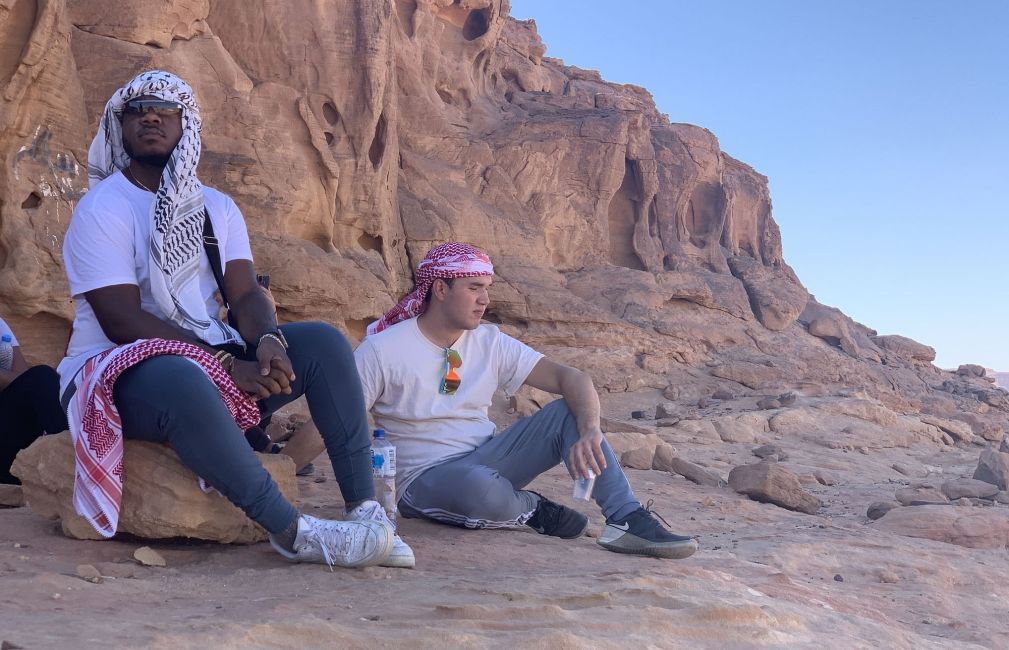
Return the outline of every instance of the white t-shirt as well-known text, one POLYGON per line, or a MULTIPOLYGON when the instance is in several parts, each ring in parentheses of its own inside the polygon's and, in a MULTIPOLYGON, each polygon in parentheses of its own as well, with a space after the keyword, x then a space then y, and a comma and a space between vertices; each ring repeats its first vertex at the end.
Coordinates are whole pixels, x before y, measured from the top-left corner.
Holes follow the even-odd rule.
POLYGON ((362 383, 366 407, 372 412, 377 426, 386 430, 388 439, 397 449, 397 490, 400 496, 415 478, 424 470, 470 452, 493 436, 496 427, 487 414, 495 391, 501 386, 509 395, 516 393, 543 355, 521 342, 500 332, 496 325, 482 324, 475 330, 465 332, 452 347, 460 354, 462 365, 457 370, 462 382, 454 395, 442 395, 439 390, 446 366, 446 351, 423 336, 415 317, 397 324, 364 340, 354 353, 362 383))
MULTIPOLYGON (((152 224, 151 209, 155 196, 131 183, 118 171, 87 192, 75 208, 64 242, 63 257, 76 312, 67 354, 58 368, 61 379, 61 395, 87 359, 115 345, 106 336, 83 293, 111 285, 131 284, 139 287, 142 309, 164 320, 168 318, 154 300, 150 285, 149 252, 152 224)), ((203 186, 205 202, 219 244, 223 264, 236 259, 253 260, 244 218, 231 198, 215 189, 203 186)), ((219 311, 214 295, 218 288, 205 251, 201 251, 198 281, 210 314, 219 311)))
POLYGON ((12 347, 16 347, 20 345, 19 344, 16 337, 13 332, 4 320, 0 317, 0 337, 7 335, 11 336, 12 341, 12 347))

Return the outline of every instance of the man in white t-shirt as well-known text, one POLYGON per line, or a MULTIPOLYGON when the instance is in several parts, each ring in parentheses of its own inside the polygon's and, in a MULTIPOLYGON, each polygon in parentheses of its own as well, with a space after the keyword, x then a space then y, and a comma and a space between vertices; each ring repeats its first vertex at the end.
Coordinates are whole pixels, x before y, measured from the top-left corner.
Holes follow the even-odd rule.
MULTIPOLYGON (((121 357, 131 364, 116 378, 112 396, 119 418, 109 417, 105 431, 120 423, 124 438, 168 443, 190 469, 268 531, 273 547, 287 559, 345 566, 413 566, 414 557, 374 498, 367 417, 350 346, 336 329, 324 323, 295 323, 278 327, 272 306, 257 286, 246 227, 239 209, 229 197, 200 183, 195 173, 201 150, 199 109, 191 88, 174 74, 152 70, 139 75, 112 95, 89 153, 90 190, 76 206, 64 243, 64 261, 77 312, 67 353, 59 368, 64 405, 76 405, 97 395, 96 382, 85 383, 83 378, 104 368, 99 360, 121 357), (347 521, 328 521, 302 514, 283 496, 248 444, 234 414, 235 395, 248 407, 252 395, 267 415, 304 394, 323 437, 348 510, 347 521), (235 326, 220 320, 214 294, 220 288, 235 326)), ((114 534, 119 506, 106 496, 117 492, 102 482, 82 508, 97 504, 86 516, 103 535, 114 534)), ((88 422, 70 417, 74 437, 91 435, 88 422)), ((107 461, 97 455, 96 467, 107 461)))
POLYGON ((698 548, 695 539, 670 533, 635 497, 600 427, 600 404, 590 377, 581 371, 554 362, 490 324, 480 322, 488 305, 493 265, 484 253, 466 244, 451 242, 432 249, 416 269, 416 289, 371 327, 355 354, 368 408, 397 450, 399 509, 405 517, 422 517, 467 528, 511 528, 526 525, 543 534, 566 538, 581 537, 588 524, 587 516, 522 488, 540 474, 564 461, 572 477, 596 478, 592 496, 604 514, 607 524, 597 543, 610 551, 677 559, 688 557, 698 548), (498 387, 513 395, 523 384, 563 396, 531 417, 523 418, 497 436, 487 410, 498 387))

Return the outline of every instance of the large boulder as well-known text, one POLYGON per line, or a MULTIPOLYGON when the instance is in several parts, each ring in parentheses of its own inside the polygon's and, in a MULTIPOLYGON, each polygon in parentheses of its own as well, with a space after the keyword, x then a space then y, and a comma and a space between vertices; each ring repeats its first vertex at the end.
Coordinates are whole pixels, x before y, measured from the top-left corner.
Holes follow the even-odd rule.
POLYGON ((821 506, 819 499, 803 489, 797 476, 777 463, 767 461, 735 467, 730 471, 728 479, 729 485, 737 492, 745 495, 756 501, 772 503, 781 507, 814 515, 821 506))
POLYGON ((966 507, 958 508, 935 505, 926 505, 913 508, 896 508, 890 510, 874 524, 878 528, 906 536, 935 540, 972 548, 1003 548, 1009 545, 1009 517, 1003 509, 966 507))
POLYGON ((668 463, 668 471, 672 473, 678 474, 691 481, 699 485, 714 487, 720 487, 724 482, 718 474, 712 470, 705 468, 679 457, 671 457, 668 463))
POLYGON ((958 478, 943 483, 940 489, 945 496, 952 500, 967 498, 994 499, 999 490, 998 486, 982 481, 976 479, 964 478, 958 478))
MULTIPOLYGON (((253 543, 265 540, 268 534, 218 492, 202 492, 197 476, 183 465, 173 450, 161 444, 127 440, 124 452, 124 489, 117 532, 152 539, 184 537, 227 543, 253 543)), ((73 504, 75 465, 74 453, 70 432, 44 436, 18 454, 11 472, 21 480, 26 502, 32 511, 42 516, 59 520, 65 535, 80 539, 103 539, 85 519, 76 514, 73 504)), ((277 454, 258 454, 259 458, 287 499, 293 502, 297 500, 298 494, 294 463, 288 456, 277 454)))
POLYGON ((872 337, 872 341, 881 348, 888 351, 911 360, 922 362, 930 362, 934 361, 936 354, 934 348, 900 335, 882 335, 872 337))
POLYGON ((974 473, 973 478, 998 486, 1002 490, 1009 490, 1009 453, 999 451, 993 447, 987 447, 980 453, 978 465, 974 473))
POLYGON ((795 322, 805 307, 810 295, 787 266, 767 266, 748 256, 732 256, 727 261, 733 275, 740 279, 746 290, 754 314, 765 327, 773 331, 782 331, 795 322))

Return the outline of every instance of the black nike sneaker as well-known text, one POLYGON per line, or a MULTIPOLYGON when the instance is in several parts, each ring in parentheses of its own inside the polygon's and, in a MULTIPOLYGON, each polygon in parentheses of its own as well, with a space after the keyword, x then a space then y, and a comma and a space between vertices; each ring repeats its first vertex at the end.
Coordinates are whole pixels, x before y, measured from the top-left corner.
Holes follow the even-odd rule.
POLYGON ((537 493, 533 493, 540 497, 540 501, 532 516, 525 524, 541 534, 558 537, 564 539, 571 539, 583 536, 588 526, 588 517, 577 511, 549 500, 537 493))
POLYGON ((650 499, 645 507, 640 507, 622 520, 608 521, 597 542, 603 548, 618 553, 633 554, 670 559, 682 559, 691 556, 698 548, 697 541, 691 537, 677 535, 670 532, 659 522, 660 516, 651 511, 652 502, 650 499))

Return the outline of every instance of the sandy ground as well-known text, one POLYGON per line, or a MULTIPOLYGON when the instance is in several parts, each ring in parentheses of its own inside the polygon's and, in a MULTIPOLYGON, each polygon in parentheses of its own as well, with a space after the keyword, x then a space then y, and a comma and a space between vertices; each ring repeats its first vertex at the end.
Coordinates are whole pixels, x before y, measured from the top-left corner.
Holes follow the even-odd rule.
MULTIPOLYGON (((626 470, 640 499, 650 500, 677 532, 699 535, 700 551, 688 560, 669 561, 612 554, 593 543, 603 519, 594 511, 589 536, 568 542, 526 531, 464 531, 417 520, 402 520, 401 533, 418 555, 417 569, 330 570, 318 565, 289 565, 264 544, 244 547, 182 542, 150 543, 168 561, 165 568, 139 566, 131 557, 140 540, 89 542, 65 539, 53 524, 22 508, 0 511, 0 640, 25 648, 415 647, 613 648, 632 647, 749 648, 1009 648, 1009 550, 974 550, 877 531, 863 513, 870 502, 891 497, 903 481, 887 468, 895 462, 940 468, 945 476, 967 475, 977 460, 977 447, 941 452, 927 446, 862 454, 815 447, 789 446, 793 466, 827 468, 837 479, 836 485, 810 488, 826 505, 816 517, 746 500, 727 488, 700 487, 676 476, 654 471, 626 470), (98 585, 75 576, 80 564, 94 564, 106 578, 98 585)), ((343 512, 329 464, 319 461, 315 477, 301 478, 302 509, 324 517, 343 512)), ((571 506, 570 481, 560 467, 542 476, 531 487, 571 506)), ((690 451, 731 463, 748 461, 751 445, 723 445, 690 451)))

